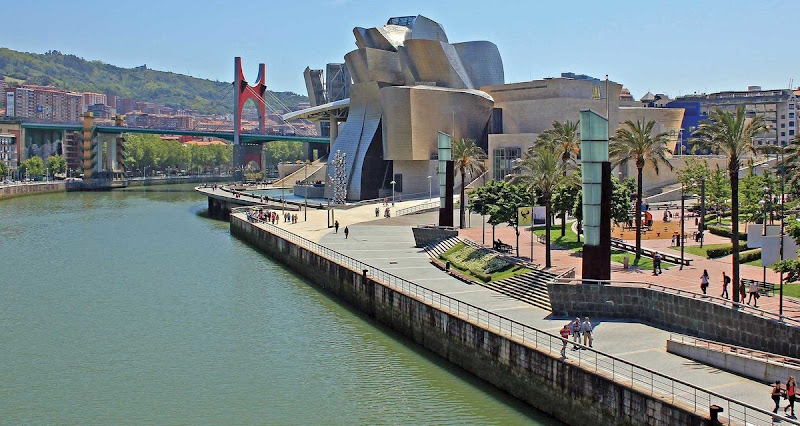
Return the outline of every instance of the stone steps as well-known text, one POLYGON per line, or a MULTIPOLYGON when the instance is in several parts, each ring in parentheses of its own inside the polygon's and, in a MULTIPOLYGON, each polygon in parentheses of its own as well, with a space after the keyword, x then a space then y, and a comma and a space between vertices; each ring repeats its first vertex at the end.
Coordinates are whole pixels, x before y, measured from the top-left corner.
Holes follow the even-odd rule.
POLYGON ((423 249, 428 253, 431 258, 437 259, 445 252, 457 244, 457 243, 463 241, 458 237, 453 237, 447 239, 430 244, 423 249))
POLYGON ((532 272, 507 278, 499 281, 479 284, 503 294, 533 305, 546 310, 551 311, 551 305, 549 295, 546 284, 554 279, 556 275, 551 273, 539 270, 533 270, 532 272))

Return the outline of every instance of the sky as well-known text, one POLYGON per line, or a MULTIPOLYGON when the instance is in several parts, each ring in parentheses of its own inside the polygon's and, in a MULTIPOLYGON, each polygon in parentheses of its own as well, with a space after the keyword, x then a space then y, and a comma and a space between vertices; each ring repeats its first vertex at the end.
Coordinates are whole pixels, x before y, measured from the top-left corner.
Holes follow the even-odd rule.
POLYGON ((117 2, 95 1, 32 0, 4 4, 0 46, 39 54, 51 49, 124 67, 141 66, 222 81, 233 80, 233 58, 241 55, 246 79, 255 80, 259 61, 267 64, 267 86, 273 90, 306 94, 302 73, 306 66, 321 68, 328 62, 343 62, 344 55, 355 48, 352 28, 384 25, 389 17, 421 14, 442 24, 451 42, 486 40, 496 43, 503 59, 506 83, 553 77, 569 71, 617 81, 627 87, 637 99, 648 91, 676 96, 697 92, 745 90, 749 84, 771 89, 800 86, 800 55, 796 46, 800 1, 688 1, 680 0, 600 1, 406 0, 269 0, 240 2, 201 0, 142 0, 117 2))

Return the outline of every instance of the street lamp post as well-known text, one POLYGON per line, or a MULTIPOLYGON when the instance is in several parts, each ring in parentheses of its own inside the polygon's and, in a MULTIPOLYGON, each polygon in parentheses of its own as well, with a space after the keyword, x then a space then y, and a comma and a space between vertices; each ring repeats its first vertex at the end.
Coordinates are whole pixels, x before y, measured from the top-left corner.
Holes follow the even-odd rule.
POLYGON ((392 186, 392 205, 394 208, 395 202, 395 189, 396 181, 392 180, 390 183, 392 186))
MULTIPOLYGON (((784 164, 784 146, 780 144, 780 168, 779 168, 781 176, 781 192, 780 201, 781 205, 780 226, 780 233, 779 250, 780 260, 784 259, 783 249, 784 227, 784 199, 785 195, 784 190, 784 177, 785 173, 784 164)), ((780 272, 779 289, 779 319, 782 320, 783 306, 783 272, 780 272)))
POLYGON ((432 199, 432 190, 431 175, 427 176, 427 177, 429 184, 429 201, 433 200, 432 199))
POLYGON ((685 205, 685 199, 684 186, 682 182, 681 187, 681 213, 680 217, 681 225, 680 241, 681 253, 681 263, 678 270, 682 270, 684 265, 685 239, 685 223, 684 219, 685 205))

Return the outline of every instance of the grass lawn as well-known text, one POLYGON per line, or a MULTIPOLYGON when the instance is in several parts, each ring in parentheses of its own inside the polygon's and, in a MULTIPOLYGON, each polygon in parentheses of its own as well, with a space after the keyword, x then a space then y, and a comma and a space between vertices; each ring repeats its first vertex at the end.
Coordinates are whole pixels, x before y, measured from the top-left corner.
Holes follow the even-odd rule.
MULTIPOLYGON (((575 251, 582 249, 584 242, 577 242, 577 236, 570 226, 567 226, 565 236, 561 237, 560 225, 551 227, 551 244, 556 245, 560 248, 575 251)), ((638 261, 634 261, 635 254, 625 251, 612 249, 611 254, 611 261, 616 263, 623 264, 623 257, 628 256, 631 266, 636 266, 642 269, 652 269, 652 259, 647 257, 641 257, 638 261)), ((543 227, 539 228, 534 228, 534 233, 539 236, 544 236, 546 230, 543 227)), ((667 269, 676 265, 662 260, 662 269, 667 269)))
MULTIPOLYGON (((702 248, 698 245, 694 246, 685 245, 685 253, 686 253, 705 258, 707 258, 707 250, 711 249, 724 248, 730 246, 730 243, 721 243, 719 244, 704 244, 702 248)), ((680 247, 673 246, 669 248, 680 252, 680 247)))
MULTIPOLYGON (((497 281, 514 276, 523 274, 531 271, 531 269, 518 265, 513 265, 502 270, 494 272, 490 274, 491 278, 490 281, 497 281)), ((459 242, 444 253, 438 259, 443 262, 448 262, 447 256, 448 256, 462 249, 466 246, 463 242, 459 242)), ((484 282, 488 282, 470 272, 469 270, 461 269, 451 262, 451 268, 458 271, 464 275, 469 276, 475 279, 484 282)))
MULTIPOLYGON (((795 283, 791 284, 788 284, 784 285, 784 295, 793 297, 798 298, 800 298, 800 283, 795 283)), ((776 293, 777 295, 777 290, 776 293)))
POLYGON ((741 263, 744 265, 748 265, 753 266, 762 267, 761 259, 756 259, 749 262, 741 263))

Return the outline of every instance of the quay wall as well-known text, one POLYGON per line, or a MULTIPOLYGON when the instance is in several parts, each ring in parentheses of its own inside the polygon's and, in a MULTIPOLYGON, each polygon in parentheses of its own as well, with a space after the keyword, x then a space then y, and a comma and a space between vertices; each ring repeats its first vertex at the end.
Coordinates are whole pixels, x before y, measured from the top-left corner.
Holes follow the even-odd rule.
POLYGON ((544 412, 569 424, 631 425, 636 424, 705 424, 708 419, 678 405, 673 405, 606 377, 561 360, 410 296, 378 281, 370 275, 352 269, 297 245, 251 223, 239 215, 232 215, 230 219, 231 233, 285 264, 323 290, 335 296, 352 307, 465 370, 544 412))
POLYGON ((578 316, 634 319, 664 329, 702 338, 786 356, 795 357, 800 353, 800 328, 768 318, 762 317, 705 300, 641 287, 587 284, 548 283, 548 290, 554 315, 572 318, 578 316))
POLYGON ((146 186, 157 185, 167 185, 187 183, 206 183, 227 182, 232 180, 232 176, 228 175, 223 176, 217 175, 202 175, 198 176, 182 176, 158 178, 148 178, 144 179, 138 178, 129 179, 127 183, 128 187, 146 186))
POLYGON ((18 196, 66 191, 66 184, 63 180, 57 182, 22 184, 16 185, 0 186, 0 199, 18 196))

